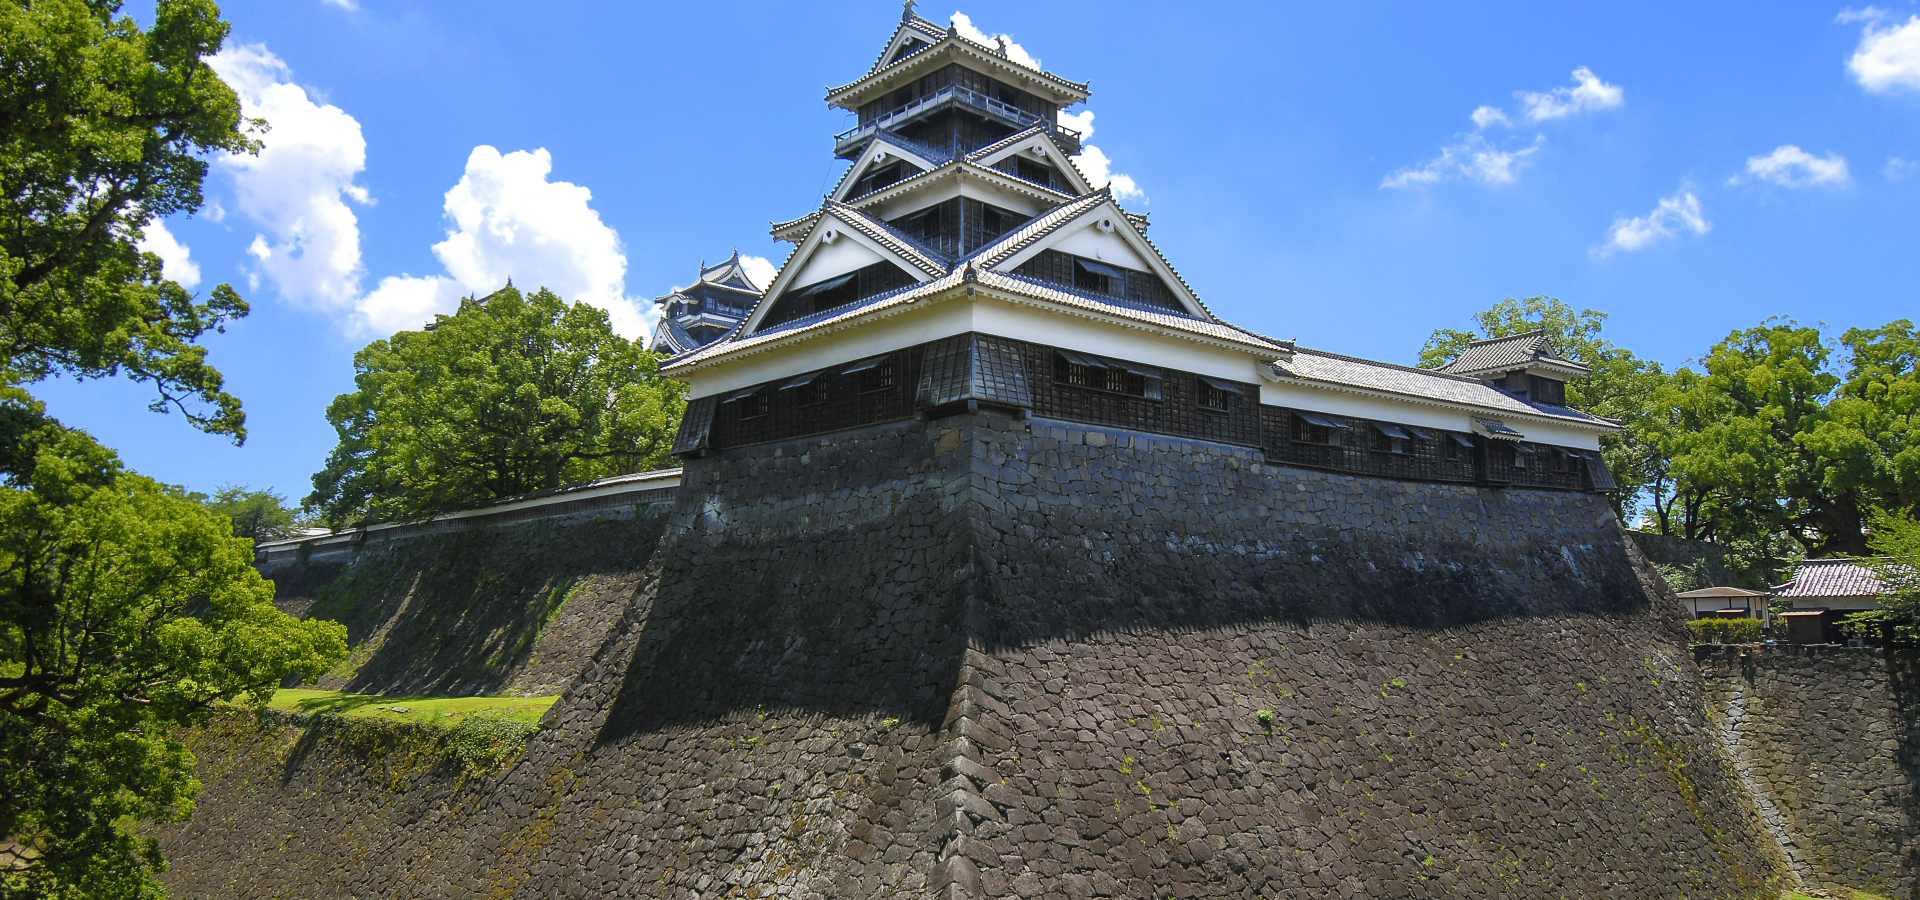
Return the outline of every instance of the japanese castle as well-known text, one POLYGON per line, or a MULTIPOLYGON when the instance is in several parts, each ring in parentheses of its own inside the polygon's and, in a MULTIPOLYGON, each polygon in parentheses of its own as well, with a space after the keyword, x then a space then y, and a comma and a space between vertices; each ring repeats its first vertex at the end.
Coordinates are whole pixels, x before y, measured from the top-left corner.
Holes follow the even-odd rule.
POLYGON ((1565 406, 1565 382, 1589 373, 1538 333, 1478 342, 1441 370, 1424 370, 1314 350, 1249 331, 1216 318, 1149 239, 1147 217, 1124 210, 1109 188, 1092 184, 1074 162, 1081 137, 1058 123, 1058 113, 1089 98, 1088 85, 1024 65, 999 46, 984 45, 914 14, 910 5, 869 71, 826 94, 828 105, 857 113, 857 125, 833 137, 834 153, 852 164, 818 209, 770 229, 795 249, 759 296, 734 260, 703 272, 696 287, 660 298, 665 314, 653 345, 673 353, 663 372, 690 385, 690 403, 674 451, 686 457, 919 417, 934 418, 978 409, 1234 445, 1258 450, 1273 463, 1397 478, 1596 491, 1614 488, 1596 450, 1618 424, 1565 406))

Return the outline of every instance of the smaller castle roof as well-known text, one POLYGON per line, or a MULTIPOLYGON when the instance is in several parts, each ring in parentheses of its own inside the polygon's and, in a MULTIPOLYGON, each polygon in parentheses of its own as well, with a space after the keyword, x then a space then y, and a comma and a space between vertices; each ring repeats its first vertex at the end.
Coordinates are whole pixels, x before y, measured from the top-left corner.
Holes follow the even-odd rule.
POLYGON ((1806 599, 1872 597, 1884 593, 1884 588, 1875 573, 1858 559, 1807 559, 1797 566, 1792 580, 1776 589, 1777 596, 1788 599, 1806 599))
POLYGON ((1473 378, 1451 374, 1441 370, 1421 369, 1296 347, 1292 358, 1271 364, 1277 375, 1327 387, 1396 395, 1405 398, 1471 406, 1496 414, 1554 418, 1565 422, 1612 431, 1618 428, 1618 422, 1563 406, 1534 402, 1509 394, 1473 378))
POLYGON ((1591 371, 1587 365, 1563 356, 1546 336, 1543 329, 1521 334, 1472 342, 1451 362, 1439 368, 1441 372, 1466 376, 1495 373, 1536 366, 1559 370, 1576 377, 1583 377, 1591 371))

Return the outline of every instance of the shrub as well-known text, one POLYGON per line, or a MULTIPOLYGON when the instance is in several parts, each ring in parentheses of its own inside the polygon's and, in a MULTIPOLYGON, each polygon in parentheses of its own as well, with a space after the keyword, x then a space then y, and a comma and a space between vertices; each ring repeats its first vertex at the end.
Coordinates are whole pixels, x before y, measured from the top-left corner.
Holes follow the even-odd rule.
POLYGON ((1687 625, 1695 643, 1755 643, 1761 639, 1762 620, 1752 618, 1726 619, 1708 618, 1689 621, 1687 625))

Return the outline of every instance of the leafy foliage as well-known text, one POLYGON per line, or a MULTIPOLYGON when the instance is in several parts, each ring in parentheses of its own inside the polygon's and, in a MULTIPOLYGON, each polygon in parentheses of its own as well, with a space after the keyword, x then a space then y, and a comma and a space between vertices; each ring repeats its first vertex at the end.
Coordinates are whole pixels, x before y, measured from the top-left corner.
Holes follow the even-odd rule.
POLYGON ((1861 555, 1867 551, 1866 523, 1875 509, 1913 512, 1920 497, 1920 447, 1914 440, 1914 416, 1920 409, 1920 341, 1911 322, 1902 319, 1878 330, 1848 330, 1839 344, 1851 361, 1844 375, 1834 370, 1832 353, 1818 329, 1773 319, 1757 327, 1731 334, 1700 361, 1701 372, 1684 367, 1656 394, 1658 442, 1669 461, 1665 478, 1655 484, 1652 506, 1661 531, 1726 543, 1761 541, 1772 534, 1787 534, 1812 556, 1861 555))
POLYGON ((60 425, 14 388, 0 396, 0 655, 0 831, 39 854, 33 865, 0 876, 0 896, 127 897, 161 896, 151 875, 163 866, 155 845, 131 832, 137 820, 178 820, 189 814, 198 783, 191 777, 191 757, 170 730, 204 721, 215 701, 265 703, 284 676, 316 677, 345 653, 345 630, 335 623, 296 620, 273 608, 273 587, 253 570, 251 541, 233 537, 231 522, 159 483, 124 470, 116 456, 83 433, 60 425))
POLYGON ((1615 497, 1616 511, 1624 518, 1633 511, 1627 506, 1651 483, 1660 477, 1662 458, 1647 423, 1654 412, 1650 399, 1667 378, 1658 363, 1642 360, 1600 336, 1607 314, 1590 309, 1577 311, 1558 299, 1541 296, 1522 299, 1507 299, 1474 316, 1478 332, 1437 329, 1422 350, 1419 366, 1433 369, 1453 360, 1472 341, 1542 331, 1561 353, 1590 367, 1591 376, 1567 384, 1567 402, 1576 408, 1623 422, 1623 434, 1602 439, 1602 455, 1620 488, 1615 497))
POLYGON ((1895 638, 1907 643, 1920 642, 1920 521, 1910 515, 1896 515, 1877 510, 1871 520, 1870 547, 1877 556, 1865 562, 1877 578, 1883 591, 1881 602, 1882 623, 1895 638))
POLYGON ((217 488, 210 498, 198 498, 210 510, 232 521, 234 535, 258 541, 273 540, 297 534, 301 523, 298 510, 288 505, 286 496, 270 490, 256 490, 237 485, 225 485, 217 488))
POLYGON ((1686 624, 1695 643, 1754 643, 1761 639, 1763 623, 1760 619, 1752 618, 1723 619, 1718 618, 1690 619, 1686 624))
POLYGON ((338 396, 327 412, 340 438, 306 501, 333 527, 356 521, 415 520, 564 484, 663 465, 685 403, 682 387, 659 376, 657 357, 612 332, 606 313, 583 303, 567 304, 545 288, 526 297, 510 286, 483 299, 465 301, 453 316, 438 316, 433 326, 372 343, 355 355, 356 391, 338 396))
POLYGON ((162 275, 160 258, 136 249, 144 227, 158 217, 199 209, 208 152, 256 152, 258 143, 243 132, 238 97, 205 63, 229 32, 211 0, 158 0, 152 29, 143 31, 110 0, 41 0, 0 5, 0 156, 0 383, 20 384, 64 373, 84 378, 126 375, 156 388, 155 411, 179 410, 201 429, 244 440, 244 416, 196 340, 248 312, 233 288, 220 284, 204 302, 162 275))

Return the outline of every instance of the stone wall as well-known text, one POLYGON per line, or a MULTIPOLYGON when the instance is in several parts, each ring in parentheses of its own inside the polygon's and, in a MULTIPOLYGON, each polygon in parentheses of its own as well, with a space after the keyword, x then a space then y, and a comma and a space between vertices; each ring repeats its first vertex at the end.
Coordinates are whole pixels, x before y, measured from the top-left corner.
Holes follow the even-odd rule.
POLYGON ((276 604, 292 613, 340 621, 348 627, 351 656, 319 682, 323 688, 390 694, 545 696, 558 693, 581 669, 631 602, 639 572, 645 568, 666 527, 671 504, 645 503, 566 517, 451 530, 439 528, 374 543, 347 562, 282 563, 262 569, 276 585, 276 604))
POLYGON ((1705 677, 1710 707, 1765 815, 1781 838, 1796 871, 1809 885, 1872 889, 1903 897, 1914 895, 1920 867, 1920 771, 1914 751, 1920 739, 1920 661, 1913 654, 1833 646, 1752 646, 1696 647, 1695 656, 1705 677))
MULTIPOLYGON (((166 835, 173 884, 192 896, 769 897, 1010 896, 1757 897, 1779 873, 1762 825, 1719 755, 1677 614, 1595 495, 1394 482, 1266 465, 1255 450, 980 413, 727 451, 692 461, 658 546, 555 534, 551 553, 512 567, 524 598, 541 596, 567 546, 601 545, 628 598, 522 758, 495 779, 417 772, 396 789, 391 764, 325 735, 200 743, 206 788, 195 821, 166 835), (352 852, 327 851, 350 825, 352 852)), ((468 683, 433 664, 405 671, 421 683, 468 683)))

